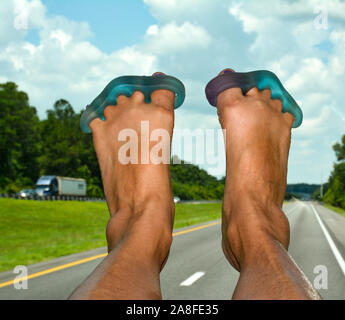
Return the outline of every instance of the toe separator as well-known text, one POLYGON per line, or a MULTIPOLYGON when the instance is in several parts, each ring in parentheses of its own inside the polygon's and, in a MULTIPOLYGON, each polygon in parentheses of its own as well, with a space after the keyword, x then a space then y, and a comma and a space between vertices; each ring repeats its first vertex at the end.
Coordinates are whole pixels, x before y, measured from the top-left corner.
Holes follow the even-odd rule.
POLYGON ((134 91, 140 91, 144 94, 146 103, 151 103, 151 93, 156 90, 165 89, 175 92, 176 95, 174 103, 175 110, 183 104, 185 97, 185 88, 182 82, 176 78, 165 75, 160 75, 159 77, 155 76, 145 77, 147 76, 122 76, 111 81, 86 109, 81 116, 80 125, 83 132, 87 133, 91 132, 89 125, 90 121, 98 117, 105 121, 104 112, 104 108, 109 105, 116 105, 117 97, 122 94, 130 97, 134 91))
POLYGON ((282 112, 289 112, 296 118, 293 124, 293 128, 296 128, 301 125, 303 118, 303 114, 301 109, 293 98, 283 86, 275 74, 266 70, 259 70, 246 73, 230 72, 219 75, 210 81, 205 88, 206 97, 209 103, 213 106, 217 106, 217 96, 224 90, 232 88, 241 88, 243 93, 246 94, 251 88, 256 87, 260 90, 269 89, 271 90, 271 97, 274 99, 280 99, 282 102, 283 108, 282 112))

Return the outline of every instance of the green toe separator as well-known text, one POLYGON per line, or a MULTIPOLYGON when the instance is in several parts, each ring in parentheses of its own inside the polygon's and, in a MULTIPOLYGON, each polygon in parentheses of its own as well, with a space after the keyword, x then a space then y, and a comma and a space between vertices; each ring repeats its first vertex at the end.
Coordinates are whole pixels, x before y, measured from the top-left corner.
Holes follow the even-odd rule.
POLYGON ((283 86, 277 76, 273 73, 265 70, 261 71, 255 71, 251 73, 256 83, 259 90, 270 89, 271 91, 271 99, 280 99, 282 103, 282 113, 288 112, 293 115, 295 119, 293 124, 293 128, 296 128, 300 126, 303 120, 303 115, 302 111, 296 102, 283 86))
POLYGON ((165 75, 161 75, 157 76, 123 76, 112 80, 96 98, 92 102, 83 113, 81 117, 80 124, 82 131, 89 134, 91 131, 89 124, 93 119, 98 118, 105 120, 104 113, 105 108, 110 105, 116 105, 118 96, 123 95, 130 97, 135 91, 139 91, 144 94, 146 104, 151 102, 150 94, 156 90, 163 89, 173 91, 175 94, 174 108, 176 109, 183 104, 185 97, 185 88, 182 82, 176 78, 165 75))

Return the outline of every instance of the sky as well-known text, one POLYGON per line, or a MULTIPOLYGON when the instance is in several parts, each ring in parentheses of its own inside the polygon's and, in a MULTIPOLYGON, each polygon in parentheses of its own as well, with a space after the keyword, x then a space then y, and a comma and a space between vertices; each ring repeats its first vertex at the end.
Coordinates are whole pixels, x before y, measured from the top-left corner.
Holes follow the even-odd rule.
MULTIPOLYGON (((266 69, 276 73, 285 87, 300 105, 304 114, 304 121, 301 127, 293 130, 288 172, 288 183, 318 183, 326 181, 332 169, 335 157, 332 147, 345 133, 345 2, 338 0, 331 1, 233 0, 97 0, 0 0, 0 82, 13 81, 19 85, 19 89, 29 93, 30 104, 36 107, 40 118, 45 118, 47 109, 51 108, 56 100, 63 98, 69 101, 77 112, 93 100, 110 80, 122 75, 149 75, 156 71, 161 71, 176 77, 184 83, 187 95, 184 104, 176 112, 175 131, 186 129, 195 130, 220 129, 215 108, 208 105, 204 93, 205 85, 223 69, 229 67, 240 72, 266 69)), ((225 174, 224 150, 219 142, 220 149, 215 163, 204 161, 200 166, 219 178, 225 174)), ((195 155, 198 151, 180 154, 174 138, 172 152, 196 164, 195 155)))

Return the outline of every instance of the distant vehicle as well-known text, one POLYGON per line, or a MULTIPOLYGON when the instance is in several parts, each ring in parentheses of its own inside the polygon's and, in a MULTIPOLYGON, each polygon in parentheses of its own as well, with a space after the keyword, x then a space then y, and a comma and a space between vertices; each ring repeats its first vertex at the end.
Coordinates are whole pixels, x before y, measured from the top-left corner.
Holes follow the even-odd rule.
POLYGON ((38 196, 61 196, 65 195, 72 196, 86 196, 86 180, 84 179, 66 177, 56 176, 41 176, 37 181, 35 190, 38 196))
POLYGON ((178 197, 176 196, 172 199, 174 199, 174 203, 177 203, 181 201, 182 200, 178 197))
POLYGON ((36 191, 32 189, 24 189, 20 191, 16 194, 21 198, 26 199, 32 199, 36 197, 37 195, 36 191))

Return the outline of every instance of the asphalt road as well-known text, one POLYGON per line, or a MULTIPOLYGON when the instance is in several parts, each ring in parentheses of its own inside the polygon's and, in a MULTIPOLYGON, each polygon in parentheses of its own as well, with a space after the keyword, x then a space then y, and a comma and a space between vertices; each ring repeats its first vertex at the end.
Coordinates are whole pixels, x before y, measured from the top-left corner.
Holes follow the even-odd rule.
MULTIPOLYGON (((161 284, 164 299, 230 299, 236 284, 239 274, 226 261, 220 247, 221 237, 219 220, 197 226, 176 230, 169 260, 161 276, 161 284)), ((291 228, 291 243, 289 251, 293 258, 309 279, 317 288, 324 299, 345 299, 345 218, 315 203, 309 202, 295 201, 284 206, 284 210, 288 217, 291 228)), ((105 247, 95 250, 60 258, 47 262, 29 266, 29 276, 33 276, 28 282, 28 289, 15 289, 12 281, 17 275, 12 272, 0 273, 0 299, 66 299, 78 284, 82 282, 100 262, 105 251, 105 247), (84 262, 88 258, 93 260, 84 262)))

